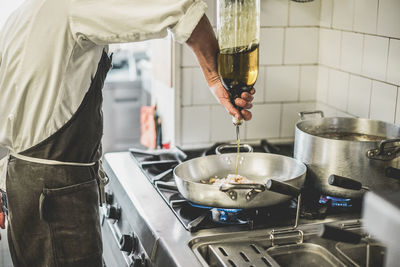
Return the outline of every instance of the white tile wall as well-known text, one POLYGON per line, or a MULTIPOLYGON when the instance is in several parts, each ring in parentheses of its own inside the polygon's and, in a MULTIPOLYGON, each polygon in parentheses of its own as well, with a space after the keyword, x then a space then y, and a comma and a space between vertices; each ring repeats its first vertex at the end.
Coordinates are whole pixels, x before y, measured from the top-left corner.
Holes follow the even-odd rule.
MULTIPOLYGON (((230 140, 235 140, 236 138, 235 127, 233 127, 231 116, 227 113, 223 107, 219 105, 211 106, 211 142, 218 142, 230 140), (219 130, 212 130, 217 129, 219 130)), ((241 138, 245 139, 247 137, 241 132, 241 138)))
POLYGON ((284 36, 284 28, 262 28, 260 32, 260 64, 264 65, 267 64, 274 64, 281 65, 283 60, 284 36))
POLYGON ((281 114, 281 104, 255 104, 252 110, 253 116, 252 120, 246 123, 246 139, 257 139, 275 137, 279 137, 280 122, 281 114))
POLYGON ((352 30, 353 26, 354 16, 353 17, 354 11, 354 0, 334 0, 333 7, 333 19, 332 23, 333 27, 337 29, 352 30))
POLYGON ((318 72, 318 67, 316 66, 302 66, 300 70, 300 93, 299 97, 300 101, 315 101, 316 99, 317 80, 318 72))
POLYGON ((260 67, 259 70, 259 74, 256 82, 254 86, 255 90, 256 88, 256 94, 255 92, 253 103, 263 103, 264 101, 265 76, 266 68, 264 67, 260 67))
POLYGON ((328 96, 328 104, 337 108, 343 111, 346 111, 347 107, 347 99, 349 83, 349 74, 341 71, 331 70, 330 73, 329 83, 328 96))
POLYGON ((397 87, 384 83, 376 81, 373 81, 372 86, 371 102, 370 111, 370 118, 373 119, 385 121, 393 123, 395 118, 396 105, 397 95, 397 87))
POLYGON ((325 27, 330 28, 332 24, 332 16, 333 4, 333 0, 321 0, 321 4, 320 19, 319 25, 322 27, 325 27))
POLYGON ((354 73, 361 74, 362 65, 363 51, 363 46, 364 36, 361 34, 350 32, 342 32, 341 53, 341 68, 346 71, 354 73))
POLYGON ((385 80, 387 61, 389 39, 381 37, 366 35, 364 40, 364 49, 363 58, 364 56, 363 62, 362 73, 367 76, 370 77, 381 80, 385 80))
POLYGON ((184 107, 181 109, 182 113, 181 115, 182 121, 182 143, 206 143, 210 142, 210 132, 211 126, 210 122, 211 110, 210 106, 200 106, 196 107, 184 107))
POLYGON ((360 32, 367 33, 375 34, 377 30, 377 16, 378 0, 355 0, 354 19, 354 31, 360 32))
POLYGON ((378 17, 378 34, 389 37, 400 38, 400 15, 399 17, 400 11, 400 1, 396 0, 379 0, 378 17))
POLYGON ((323 67, 324 66, 319 66, 318 69, 317 88, 317 100, 320 102, 326 103, 328 102, 328 98, 329 78, 329 68, 323 67))
POLYGON ((302 111, 314 111, 315 109, 315 105, 314 101, 309 103, 287 103, 283 104, 282 118, 281 131, 281 137, 290 137, 294 136, 295 128, 295 124, 298 122, 299 118, 298 113, 302 111))
POLYGON ((358 117, 365 118, 369 118, 369 108, 370 104, 371 94, 372 81, 369 79, 354 75, 351 75, 350 78, 349 88, 348 103, 348 112, 353 115, 358 117))
POLYGON ((315 0, 311 2, 302 3, 296 2, 290 2, 289 9, 289 26, 313 26, 319 24, 319 19, 321 4, 321 0, 315 0))
POLYGON ((216 104, 217 102, 215 98, 212 94, 206 82, 203 74, 200 68, 193 68, 191 69, 192 73, 192 87, 191 85, 192 91, 192 101, 193 105, 199 105, 216 104))
POLYGON ((182 83, 181 94, 182 98, 181 100, 182 102, 182 106, 188 106, 192 105, 192 86, 193 82, 192 73, 192 68, 183 68, 181 71, 182 79, 182 83))
POLYGON ((273 67, 267 67, 266 74, 266 82, 265 101, 268 102, 298 101, 299 83, 299 66, 275 66, 273 67))
POLYGON ((392 39, 390 41, 389 52, 388 61, 387 78, 386 80, 397 85, 400 85, 400 40, 392 39))
POLYGON ((340 67, 341 42, 341 32, 337 30, 322 29, 320 30, 319 47, 319 63, 325 65, 338 68, 340 67))
POLYGON ((283 0, 285 1, 279 0, 262 0, 261 3, 261 11, 260 20, 261 26, 286 26, 288 22, 288 13, 289 1, 283 0))
MULTIPOLYGON (((293 126, 297 119, 297 112, 304 110, 321 109, 329 116, 353 116, 380 119, 400 124, 400 98, 397 93, 400 83, 400 0, 315 0, 309 3, 296 3, 289 0, 261 0, 260 70, 256 86, 257 92, 255 96, 252 121, 246 122, 242 137, 248 139, 293 137, 293 126)), ((182 115, 180 126, 182 137, 177 143, 194 144, 233 140, 234 134, 230 129, 230 117, 208 91, 194 55, 187 47, 183 46, 180 51, 181 60, 177 67, 181 67, 181 104, 180 111, 182 115)), ((215 7, 213 0, 206 0, 212 10, 207 11, 211 18, 211 23, 215 26, 215 7)))
POLYGON ((399 86, 398 88, 397 101, 396 110, 395 123, 398 125, 400 125, 400 90, 399 92, 400 88, 399 86))
POLYGON ((285 64, 312 64, 318 61, 318 28, 287 28, 285 34, 285 58, 284 60, 285 64))

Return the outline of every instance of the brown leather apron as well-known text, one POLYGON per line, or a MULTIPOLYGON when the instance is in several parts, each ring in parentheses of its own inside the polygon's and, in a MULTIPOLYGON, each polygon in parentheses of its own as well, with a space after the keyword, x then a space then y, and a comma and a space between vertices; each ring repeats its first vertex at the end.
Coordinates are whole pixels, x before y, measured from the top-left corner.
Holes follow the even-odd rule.
POLYGON ((99 219, 99 191, 101 180, 99 176, 99 162, 101 155, 101 140, 103 132, 102 106, 102 89, 106 75, 111 65, 111 60, 104 51, 96 73, 84 99, 77 111, 69 121, 54 134, 42 142, 27 150, 18 154, 23 157, 50 160, 59 164, 44 164, 11 155, 9 159, 6 182, 9 213, 8 236, 11 255, 15 267, 36 267, 55 266, 60 267, 69 266, 79 267, 102 266, 102 252, 101 229, 99 219), (98 162, 91 166, 68 165, 69 162, 88 164, 92 162, 98 162))

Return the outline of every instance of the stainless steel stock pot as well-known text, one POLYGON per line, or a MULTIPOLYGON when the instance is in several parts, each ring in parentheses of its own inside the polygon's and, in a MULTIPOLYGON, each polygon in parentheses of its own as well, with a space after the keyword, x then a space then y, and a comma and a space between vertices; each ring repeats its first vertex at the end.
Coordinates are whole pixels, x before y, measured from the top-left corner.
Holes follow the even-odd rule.
POLYGON ((383 190, 396 191, 400 190, 400 184, 398 180, 400 176, 400 161, 398 157, 400 153, 400 127, 393 124, 375 120, 343 117, 324 117, 321 111, 313 112, 300 112, 301 120, 296 124, 295 135, 294 157, 307 165, 307 172, 306 185, 314 188, 327 195, 349 198, 358 198, 362 196, 364 190, 352 190, 333 186, 328 183, 328 176, 336 175, 350 178, 359 182, 364 186, 372 190, 383 190), (305 119, 312 114, 317 114, 320 118, 305 119))

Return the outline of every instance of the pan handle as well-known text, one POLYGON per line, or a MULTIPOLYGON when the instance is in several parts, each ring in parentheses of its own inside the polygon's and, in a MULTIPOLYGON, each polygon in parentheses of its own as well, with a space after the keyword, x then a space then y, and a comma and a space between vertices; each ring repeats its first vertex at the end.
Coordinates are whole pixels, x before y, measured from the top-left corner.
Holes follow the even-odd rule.
MULTIPOLYGON (((220 146, 216 147, 215 152, 217 155, 224 154, 221 151, 228 148, 228 149, 237 148, 237 145, 235 144, 224 144, 222 145, 218 145, 220 146)), ((253 147, 248 144, 240 144, 240 148, 242 148, 246 149, 248 153, 254 152, 253 151, 253 147)))
POLYGON ((291 196, 296 197, 301 193, 301 190, 298 188, 284 182, 278 181, 273 179, 269 179, 265 185, 268 190, 273 192, 291 196))
POLYGON ((233 184, 222 184, 219 188, 220 191, 225 192, 232 190, 238 189, 239 190, 247 189, 254 190, 259 193, 265 191, 266 189, 265 185, 261 184, 254 183, 244 184, 235 184, 231 183, 233 184))
POLYGON ((319 114, 320 116, 320 118, 324 118, 324 114, 323 111, 319 110, 315 110, 317 111, 303 111, 298 113, 299 116, 301 120, 305 120, 306 115, 310 115, 319 114))

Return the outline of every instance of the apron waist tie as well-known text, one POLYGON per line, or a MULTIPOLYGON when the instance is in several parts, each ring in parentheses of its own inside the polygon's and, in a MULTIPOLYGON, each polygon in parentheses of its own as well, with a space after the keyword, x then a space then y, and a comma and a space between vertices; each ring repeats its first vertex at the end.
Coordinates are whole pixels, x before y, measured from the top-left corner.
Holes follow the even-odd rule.
POLYGON ((0 177, 0 181, 5 178, 7 170, 8 161, 10 156, 22 160, 35 163, 47 165, 58 166, 74 166, 87 167, 94 166, 99 163, 98 173, 96 178, 98 183, 99 190, 100 204, 101 205, 105 202, 105 185, 108 184, 109 180, 102 169, 101 160, 95 162, 85 163, 72 162, 68 162, 53 160, 31 157, 19 154, 14 152, 10 152, 7 158, 8 158, 3 170, 4 172, 0 177))
POLYGON ((38 158, 32 157, 27 156, 12 152, 10 152, 10 156, 14 157, 18 159, 30 162, 42 164, 47 165, 57 165, 76 166, 94 166, 97 162, 86 163, 68 162, 52 160, 38 158))

